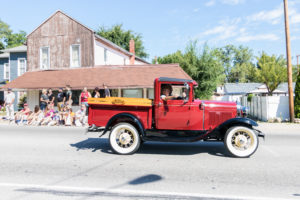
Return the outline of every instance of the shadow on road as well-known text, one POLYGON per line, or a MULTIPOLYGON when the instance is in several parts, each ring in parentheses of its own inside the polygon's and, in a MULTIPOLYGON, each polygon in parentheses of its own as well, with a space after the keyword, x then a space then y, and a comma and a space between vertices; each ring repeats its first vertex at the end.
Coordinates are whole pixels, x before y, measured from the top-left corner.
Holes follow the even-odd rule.
MULTIPOLYGON (((186 143, 179 143, 157 142, 144 142, 141 146, 137 154, 154 154, 175 155, 192 155, 202 153, 207 153, 211 155, 224 157, 227 156, 225 148, 223 142, 206 142, 200 141, 202 142, 186 143)), ((108 139, 104 138, 89 138, 74 144, 70 144, 70 146, 77 148, 77 151, 82 150, 92 150, 92 152, 100 151, 106 153, 112 154, 111 148, 109 144, 108 139)))

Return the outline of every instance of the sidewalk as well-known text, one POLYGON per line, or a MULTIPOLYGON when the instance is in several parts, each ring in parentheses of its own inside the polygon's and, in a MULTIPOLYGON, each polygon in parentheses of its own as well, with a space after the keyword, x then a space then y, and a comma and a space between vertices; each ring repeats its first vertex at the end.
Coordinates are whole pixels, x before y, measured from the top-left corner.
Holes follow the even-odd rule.
POLYGON ((259 126, 255 128, 261 131, 267 135, 271 134, 274 135, 300 135, 300 124, 292 123, 276 123, 258 122, 259 126))

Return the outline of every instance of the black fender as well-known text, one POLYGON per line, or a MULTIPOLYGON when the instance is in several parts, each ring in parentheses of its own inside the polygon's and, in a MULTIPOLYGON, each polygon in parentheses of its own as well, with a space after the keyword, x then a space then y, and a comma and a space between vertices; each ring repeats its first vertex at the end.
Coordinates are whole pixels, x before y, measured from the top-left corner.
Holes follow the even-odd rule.
POLYGON ((255 130, 253 127, 254 126, 258 126, 258 125, 254 120, 247 118, 237 117, 239 118, 232 118, 224 122, 217 127, 213 130, 211 131, 215 133, 220 136, 218 137, 223 137, 228 129, 231 127, 236 126, 244 126, 252 129, 255 130))
POLYGON ((145 135, 145 133, 143 125, 139 119, 135 116, 133 114, 127 113, 121 113, 114 115, 108 122, 106 125, 106 126, 102 135, 103 135, 108 131, 111 129, 114 124, 115 121, 117 120, 121 122, 126 122, 127 120, 125 119, 129 119, 130 122, 134 123, 135 127, 137 128, 139 133, 143 136, 145 135))
POLYGON ((221 127, 228 126, 230 127, 234 125, 244 125, 252 128, 254 126, 258 126, 258 125, 254 120, 247 118, 237 117, 239 118, 232 118, 224 122, 220 125, 218 126, 221 127))

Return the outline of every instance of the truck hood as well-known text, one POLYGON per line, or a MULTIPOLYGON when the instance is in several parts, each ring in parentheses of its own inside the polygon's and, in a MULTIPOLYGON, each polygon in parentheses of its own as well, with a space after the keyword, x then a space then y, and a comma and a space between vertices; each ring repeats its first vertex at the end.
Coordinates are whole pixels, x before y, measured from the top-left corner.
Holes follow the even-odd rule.
POLYGON ((237 104, 235 102, 223 101, 219 101, 203 100, 197 100, 193 101, 197 104, 199 104, 204 103, 205 107, 210 107, 212 108, 217 107, 215 108, 220 107, 225 107, 229 108, 227 107, 235 108, 236 110, 237 104))

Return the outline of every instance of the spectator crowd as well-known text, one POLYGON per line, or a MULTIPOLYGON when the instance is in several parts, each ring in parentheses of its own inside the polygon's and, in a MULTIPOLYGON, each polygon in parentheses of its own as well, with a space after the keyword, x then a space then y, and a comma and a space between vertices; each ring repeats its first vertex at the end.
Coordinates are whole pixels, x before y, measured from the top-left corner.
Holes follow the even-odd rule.
POLYGON ((65 89, 59 88, 57 95, 54 95, 52 89, 43 89, 40 98, 40 105, 35 105, 34 110, 30 110, 28 103, 23 103, 23 109, 17 112, 14 112, 14 108, 15 94, 9 88, 4 100, 4 105, 6 112, 6 117, 3 117, 4 120, 14 121, 18 125, 50 126, 60 125, 67 126, 86 126, 88 122, 88 98, 91 97, 97 98, 106 97, 110 97, 110 92, 106 85, 103 85, 103 91, 96 87, 92 93, 92 96, 85 86, 81 92, 79 98, 79 109, 75 112, 73 112, 72 105, 73 104, 71 87, 68 84, 65 89), (57 110, 55 110, 55 103, 57 106, 57 110))

